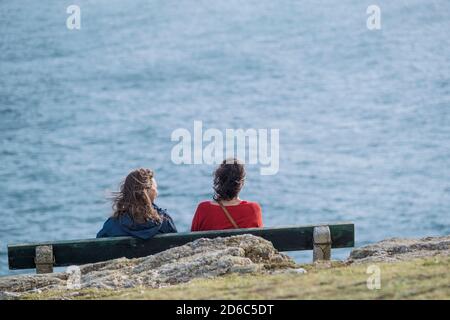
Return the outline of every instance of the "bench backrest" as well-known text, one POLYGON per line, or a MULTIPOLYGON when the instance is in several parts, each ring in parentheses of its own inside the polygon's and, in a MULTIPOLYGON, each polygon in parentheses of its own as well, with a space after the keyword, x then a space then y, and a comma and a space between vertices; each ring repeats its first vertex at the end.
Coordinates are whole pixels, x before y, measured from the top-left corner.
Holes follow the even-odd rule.
POLYGON ((61 266, 78 265, 109 260, 122 257, 133 258, 146 256, 160 252, 170 248, 182 245, 200 238, 211 238, 247 234, 259 236, 273 243, 274 247, 280 251, 313 250, 313 236, 314 228, 318 226, 328 226, 331 234, 331 248, 354 247, 354 227, 353 223, 345 222, 341 223, 267 228, 236 229, 213 231, 190 232, 167 234, 160 234, 149 240, 145 240, 129 237, 121 237, 62 241, 8 245, 9 269, 26 269, 35 268, 36 247, 52 245, 54 260, 53 266, 61 266))

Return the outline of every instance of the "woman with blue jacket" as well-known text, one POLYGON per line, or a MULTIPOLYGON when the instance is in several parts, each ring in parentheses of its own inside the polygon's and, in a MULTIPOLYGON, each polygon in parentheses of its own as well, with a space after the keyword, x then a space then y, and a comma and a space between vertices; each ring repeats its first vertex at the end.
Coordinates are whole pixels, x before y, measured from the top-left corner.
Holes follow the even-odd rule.
POLYGON ((131 236, 142 239, 149 239, 159 233, 173 233, 177 232, 174 222, 165 209, 159 208, 154 202, 158 194, 156 181, 152 170, 142 168, 131 172, 126 178, 120 187, 120 191, 114 194, 113 203, 113 215, 104 223, 103 228, 97 233, 97 238, 105 237, 126 236, 131 236))

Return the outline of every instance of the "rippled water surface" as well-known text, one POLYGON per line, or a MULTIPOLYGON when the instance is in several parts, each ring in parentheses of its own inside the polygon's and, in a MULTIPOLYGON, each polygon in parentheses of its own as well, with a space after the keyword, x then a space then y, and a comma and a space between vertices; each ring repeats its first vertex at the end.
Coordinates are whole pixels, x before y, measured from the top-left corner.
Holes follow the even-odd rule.
MULTIPOLYGON (((280 170, 276 176, 260 176, 258 166, 249 166, 247 184, 241 197, 261 202, 266 226, 349 220, 355 222, 357 246, 392 236, 408 237, 450 234, 450 3, 444 0, 428 1, 377 1, 382 13, 382 30, 370 32, 366 27, 366 8, 374 1, 208 1, 162 0, 158 1, 80 0, 82 30, 69 31, 65 26, 67 1, 0 1, 0 274, 8 274, 6 243, 93 237, 110 213, 109 193, 131 169, 141 166, 154 168, 160 188, 159 205, 168 209, 182 232, 188 230, 197 202, 211 197, 211 165, 178 166, 171 162, 171 132, 177 128, 193 130, 193 120, 202 120, 205 128, 280 128, 280 170)), ((309 260, 311 253, 294 253, 297 260, 309 260)), ((344 257, 349 250, 338 250, 335 257, 344 257)))

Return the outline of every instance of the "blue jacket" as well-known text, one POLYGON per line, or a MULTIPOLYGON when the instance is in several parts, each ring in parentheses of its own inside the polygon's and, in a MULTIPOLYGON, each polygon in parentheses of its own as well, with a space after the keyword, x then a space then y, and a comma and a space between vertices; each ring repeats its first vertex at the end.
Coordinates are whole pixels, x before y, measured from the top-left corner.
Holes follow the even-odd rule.
POLYGON ((131 236, 145 240, 153 237, 159 233, 176 233, 177 230, 173 221, 165 209, 162 209, 153 204, 158 213, 163 219, 159 224, 151 220, 146 222, 147 223, 139 224, 135 223, 130 214, 125 214, 117 218, 111 217, 105 222, 102 229, 97 234, 97 238, 123 236, 131 236))

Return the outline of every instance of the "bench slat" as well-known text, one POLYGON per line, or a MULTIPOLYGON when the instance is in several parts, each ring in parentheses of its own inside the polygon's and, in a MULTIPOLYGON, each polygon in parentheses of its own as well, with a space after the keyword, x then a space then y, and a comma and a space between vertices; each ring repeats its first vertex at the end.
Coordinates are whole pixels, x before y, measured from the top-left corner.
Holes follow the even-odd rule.
MULTIPOLYGON (((313 228, 319 225, 307 225, 305 226, 293 226, 268 228, 235 229, 215 231, 189 232, 169 234, 160 234, 149 240, 143 240, 130 237, 121 237, 63 241, 8 245, 9 269, 22 269, 35 268, 34 256, 36 246, 45 245, 52 245, 55 258, 54 267, 76 265, 104 261, 122 257, 133 258, 146 256, 160 252, 170 248, 182 245, 200 238, 211 238, 247 234, 254 234, 272 242, 275 248, 282 251, 313 250, 313 228)), ((347 222, 329 224, 319 224, 329 226, 332 240, 332 248, 354 247, 354 224, 347 222)))

